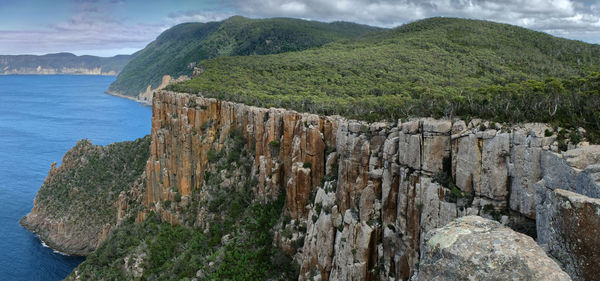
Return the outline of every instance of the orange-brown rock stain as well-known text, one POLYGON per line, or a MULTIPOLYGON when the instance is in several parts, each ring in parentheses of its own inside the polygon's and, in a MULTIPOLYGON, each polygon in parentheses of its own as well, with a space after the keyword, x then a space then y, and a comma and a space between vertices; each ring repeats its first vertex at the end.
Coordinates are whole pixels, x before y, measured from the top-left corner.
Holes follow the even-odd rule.
POLYGON ((326 158, 325 147, 335 145, 337 125, 326 117, 279 109, 266 109, 171 92, 157 91, 153 103, 151 156, 146 167, 147 183, 144 201, 146 207, 153 208, 155 203, 173 199, 171 191, 176 190, 183 196, 189 196, 193 190, 201 188, 207 164, 209 151, 220 151, 231 130, 238 130, 246 138, 246 148, 254 153, 254 166, 257 171, 258 186, 254 187, 256 193, 274 199, 284 188, 286 192, 286 209, 293 218, 305 217, 307 213, 305 206, 309 203, 310 195, 320 183, 324 175, 326 158))

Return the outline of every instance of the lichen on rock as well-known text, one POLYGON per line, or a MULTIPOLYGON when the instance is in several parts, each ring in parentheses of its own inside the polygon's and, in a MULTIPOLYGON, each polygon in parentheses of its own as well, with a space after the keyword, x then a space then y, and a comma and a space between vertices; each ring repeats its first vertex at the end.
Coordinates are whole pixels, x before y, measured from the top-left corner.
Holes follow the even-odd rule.
POLYGON ((543 280, 547 281, 572 280, 569 276, 561 270, 557 263, 548 257, 532 238, 514 231, 494 221, 475 216, 466 216, 457 219, 445 226, 431 231, 425 235, 424 242, 421 252, 418 275, 414 280, 440 281, 463 280, 543 280))

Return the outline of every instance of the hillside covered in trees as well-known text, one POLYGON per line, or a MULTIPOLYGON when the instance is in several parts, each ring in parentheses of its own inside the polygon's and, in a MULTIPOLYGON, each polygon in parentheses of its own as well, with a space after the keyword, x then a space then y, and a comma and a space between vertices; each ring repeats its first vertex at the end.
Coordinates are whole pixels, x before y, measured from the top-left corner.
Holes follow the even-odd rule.
POLYGON ((323 114, 338 114, 348 117, 372 121, 385 119, 390 120, 415 116, 485 118, 500 122, 548 122, 558 126, 581 126, 588 129, 591 138, 598 141, 600 102, 599 84, 600 46, 556 37, 514 26, 483 21, 448 18, 432 18, 404 25, 394 29, 376 32, 355 40, 332 43, 317 49, 262 56, 225 57, 199 62, 198 67, 204 71, 195 79, 170 86, 171 90, 199 93, 205 96, 265 107, 276 106, 323 114))
POLYGON ((219 22, 197 23, 186 23, 178 25, 162 33, 157 39, 142 50, 134 54, 131 61, 110 87, 109 92, 131 96, 135 96, 144 91, 149 85, 154 89, 160 84, 163 76, 168 75, 175 77, 184 75, 191 76, 195 63, 204 60, 224 56, 262 55, 302 50, 323 45, 329 42, 357 37, 369 32, 381 29, 352 23, 340 22, 327 23, 288 18, 252 19, 236 16, 219 22))

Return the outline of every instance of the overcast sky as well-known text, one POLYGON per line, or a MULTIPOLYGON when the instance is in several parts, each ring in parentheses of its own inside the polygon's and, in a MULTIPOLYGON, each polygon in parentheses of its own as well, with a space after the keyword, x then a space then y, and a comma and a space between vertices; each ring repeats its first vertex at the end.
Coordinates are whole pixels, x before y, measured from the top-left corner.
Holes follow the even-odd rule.
POLYGON ((393 27, 424 18, 436 16, 448 16, 490 20, 517 25, 562 37, 600 44, 600 0, 589 1, 585 0, 412 0, 222 0, 209 1, 201 0, 0 0, 0 54, 41 54, 57 52, 72 52, 79 55, 86 54, 105 56, 132 53, 144 47, 166 29, 178 23, 193 21, 203 22, 221 20, 233 15, 241 15, 254 18, 275 17, 293 17, 325 21, 343 20, 385 27, 393 27))

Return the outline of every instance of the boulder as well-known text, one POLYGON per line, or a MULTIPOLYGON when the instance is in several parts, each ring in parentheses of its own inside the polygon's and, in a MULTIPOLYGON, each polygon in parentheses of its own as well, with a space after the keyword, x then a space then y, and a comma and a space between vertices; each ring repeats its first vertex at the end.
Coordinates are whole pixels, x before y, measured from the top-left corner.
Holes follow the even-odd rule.
POLYGON ((537 245, 533 239, 503 226, 498 222, 475 216, 466 216, 455 220, 441 228, 435 229, 426 234, 421 249, 421 255, 417 280, 438 281, 449 280, 571 280, 569 276, 537 245))

